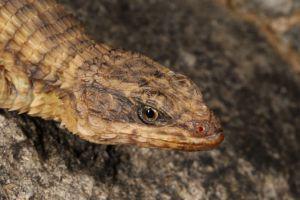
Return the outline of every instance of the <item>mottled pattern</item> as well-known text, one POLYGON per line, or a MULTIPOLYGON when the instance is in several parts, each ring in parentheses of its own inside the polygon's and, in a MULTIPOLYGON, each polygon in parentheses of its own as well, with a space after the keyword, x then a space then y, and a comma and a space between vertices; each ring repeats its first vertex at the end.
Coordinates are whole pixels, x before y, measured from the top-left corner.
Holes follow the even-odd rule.
POLYGON ((112 48, 102 44, 96 44, 84 33, 78 22, 59 5, 51 0, 14 0, 10 1, 0 0, 0 7, 0 107, 27 113, 47 119, 53 119, 59 121, 72 132, 89 141, 104 144, 133 144, 144 147, 155 147, 188 150, 204 150, 212 148, 219 144, 224 138, 219 122, 203 102, 202 95, 197 86, 185 76, 178 74, 142 55, 112 48), (141 119, 140 114, 145 107, 151 107, 158 115, 154 122, 150 124, 141 119))

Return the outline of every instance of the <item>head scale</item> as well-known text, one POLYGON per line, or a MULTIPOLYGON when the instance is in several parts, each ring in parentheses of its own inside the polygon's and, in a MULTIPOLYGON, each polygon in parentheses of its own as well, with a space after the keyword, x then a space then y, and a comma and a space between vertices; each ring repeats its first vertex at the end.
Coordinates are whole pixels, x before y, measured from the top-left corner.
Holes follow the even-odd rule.
POLYGON ((144 147, 153 147, 177 149, 190 151, 211 149, 222 141, 224 137, 221 131, 221 125, 204 103, 201 93, 196 85, 189 79, 185 76, 175 73, 144 56, 127 52, 116 50, 98 59, 94 59, 85 63, 78 71, 78 76, 80 83, 75 89, 74 95, 75 99, 73 103, 75 109, 78 115, 77 122, 77 126, 80 136, 92 142, 108 144, 134 144, 144 147))

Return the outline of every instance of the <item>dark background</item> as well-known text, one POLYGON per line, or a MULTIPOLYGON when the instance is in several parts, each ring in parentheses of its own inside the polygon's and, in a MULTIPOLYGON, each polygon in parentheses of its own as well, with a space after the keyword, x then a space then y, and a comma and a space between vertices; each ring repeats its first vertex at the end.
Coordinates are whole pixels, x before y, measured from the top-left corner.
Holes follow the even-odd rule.
MULTIPOLYGON (((274 43, 255 20, 246 20, 225 1, 195 0, 132 0, 128 1, 106 0, 64 0, 63 3, 81 20, 87 31, 96 41, 133 51, 140 52, 173 69, 189 76, 200 86, 207 103, 221 119, 225 130, 226 138, 223 144, 214 151, 189 153, 151 149, 142 149, 130 146, 107 147, 103 145, 96 145, 83 141, 61 129, 56 123, 4 111, 0 111, 0 151, 0 199, 11 199, 25 197, 36 199, 214 199, 295 199, 300 197, 300 134, 300 80, 296 64, 277 48, 283 45, 279 40, 274 43)), ((242 12, 253 11, 258 21, 267 17, 271 20, 291 15, 298 9, 296 0, 290 9, 278 4, 272 4, 271 8, 253 1, 240 1, 237 8, 242 12)), ((291 29, 290 34, 279 35, 281 39, 286 39, 294 45, 294 50, 297 55, 297 29, 291 29)))

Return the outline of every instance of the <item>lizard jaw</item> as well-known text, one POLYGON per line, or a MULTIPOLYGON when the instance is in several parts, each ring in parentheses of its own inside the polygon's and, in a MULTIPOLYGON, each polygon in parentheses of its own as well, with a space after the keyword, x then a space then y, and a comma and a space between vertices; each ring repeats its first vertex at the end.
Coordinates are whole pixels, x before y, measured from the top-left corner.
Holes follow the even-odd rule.
POLYGON ((177 150, 190 151, 199 151, 212 149, 218 146, 224 139, 224 135, 221 130, 217 131, 213 134, 209 135, 205 137, 196 137, 189 131, 175 127, 167 127, 163 129, 156 128, 131 126, 127 124, 121 123, 106 124, 102 123, 102 127, 86 126, 86 124, 79 124, 77 130, 80 132, 76 133, 82 138, 91 142, 101 144, 128 144, 135 145, 140 147, 155 148, 160 148, 177 150), (107 128, 103 132, 103 127, 107 128))
MULTIPOLYGON (((140 142, 134 143, 137 145, 141 147, 160 148, 177 150, 188 151, 200 151, 209 150, 214 148, 218 146, 224 139, 224 134, 223 132, 219 132, 212 135, 210 135, 204 138, 195 138, 193 137, 188 140, 186 140, 178 138, 175 140, 168 140, 170 141, 160 139, 156 139, 152 138, 146 142, 138 141, 140 142)), ((136 139, 134 140, 138 140, 140 139, 136 139)))

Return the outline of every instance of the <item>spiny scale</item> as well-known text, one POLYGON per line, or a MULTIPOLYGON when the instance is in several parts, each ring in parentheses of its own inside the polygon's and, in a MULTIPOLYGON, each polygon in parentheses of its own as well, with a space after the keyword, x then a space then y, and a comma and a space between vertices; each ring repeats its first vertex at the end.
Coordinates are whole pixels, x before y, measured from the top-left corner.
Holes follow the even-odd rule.
POLYGON ((79 25, 70 14, 66 14, 63 8, 54 1, 50 0, 0 0, 0 81, 1 85, 0 92, 0 107, 12 110, 18 110, 20 113, 27 112, 32 115, 47 118, 58 118, 61 104, 58 92, 58 88, 66 90, 74 84, 74 78, 77 68, 84 63, 85 60, 97 55, 106 50, 106 48, 95 44, 84 34, 79 25), (50 86, 52 86, 52 90, 46 92, 44 88, 50 86))

